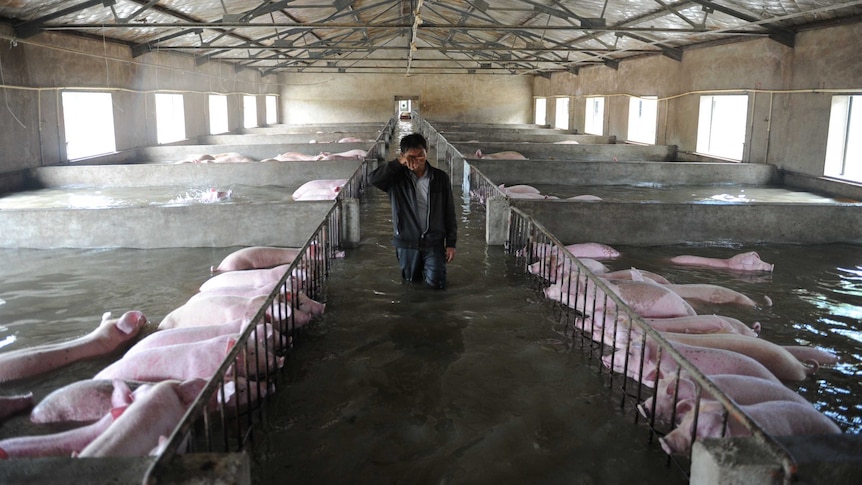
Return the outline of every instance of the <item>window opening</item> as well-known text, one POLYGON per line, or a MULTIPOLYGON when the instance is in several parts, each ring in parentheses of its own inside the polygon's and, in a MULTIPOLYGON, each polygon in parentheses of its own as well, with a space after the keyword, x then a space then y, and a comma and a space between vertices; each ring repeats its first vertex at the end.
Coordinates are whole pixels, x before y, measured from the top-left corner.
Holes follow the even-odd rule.
POLYGON ((585 133, 600 135, 604 135, 604 97, 586 97, 586 104, 584 129, 585 133))
POLYGON ((257 115, 257 96, 243 96, 243 128, 253 128, 258 126, 257 115))
POLYGON ((228 124, 227 95, 209 95, 210 134, 215 134, 224 133, 229 131, 228 124))
POLYGON ((62 92, 62 104, 67 161, 116 151, 116 144, 111 93, 77 92, 62 92))
POLYGON ((748 112, 748 95, 713 95, 700 97, 697 143, 696 151, 704 154, 736 160, 742 160, 744 151, 746 121, 748 112))
POLYGON ((826 158, 824 168, 824 175, 858 182, 862 182, 862 132, 862 95, 850 95, 848 96, 833 96, 832 102, 827 140, 826 158))
POLYGON ((657 104, 657 96, 630 97, 629 108, 628 133, 627 138, 630 141, 651 144, 655 144, 656 140, 657 104))
POLYGON ((546 120, 547 102, 547 98, 535 98, 535 104, 534 123, 538 125, 544 125, 548 122, 546 120))
POLYGON ((555 128, 565 130, 569 130, 569 111, 570 101, 568 97, 564 97, 562 98, 557 98, 555 108, 555 128))
POLYGON ((267 95, 265 98, 265 115, 266 119, 265 121, 267 125, 277 124, 278 120, 277 111, 277 97, 272 95, 267 95))
POLYGON ((174 94, 156 93, 155 98, 157 139, 157 143, 162 144, 182 140, 186 138, 183 96, 180 94, 174 94))

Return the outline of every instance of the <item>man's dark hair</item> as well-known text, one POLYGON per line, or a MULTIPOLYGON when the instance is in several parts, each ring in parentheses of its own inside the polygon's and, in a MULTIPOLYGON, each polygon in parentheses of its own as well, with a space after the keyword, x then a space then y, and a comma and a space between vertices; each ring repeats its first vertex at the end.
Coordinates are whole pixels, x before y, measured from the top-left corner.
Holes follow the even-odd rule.
POLYGON ((419 148, 427 150, 427 142, 425 138, 419 133, 412 133, 401 138, 400 143, 400 149, 402 153, 406 153, 408 150, 413 149, 419 148))

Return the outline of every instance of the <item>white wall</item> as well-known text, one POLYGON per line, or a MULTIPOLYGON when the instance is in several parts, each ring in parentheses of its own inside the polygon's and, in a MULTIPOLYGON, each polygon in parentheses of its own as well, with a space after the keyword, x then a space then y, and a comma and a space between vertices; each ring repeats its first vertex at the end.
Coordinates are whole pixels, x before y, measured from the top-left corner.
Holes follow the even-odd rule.
POLYGON ((859 42, 862 37, 862 23, 846 25, 797 33, 795 48, 790 48, 766 38, 737 43, 686 50, 680 63, 664 56, 650 56, 622 62, 617 70, 602 66, 582 69, 578 75, 567 73, 554 74, 550 79, 534 77, 534 96, 573 95, 573 128, 583 132, 584 97, 590 95, 606 95, 606 133, 624 141, 627 131, 628 95, 656 95, 659 99, 657 138, 659 144, 674 144, 684 151, 695 151, 699 95, 738 90, 749 93, 750 115, 747 124, 747 142, 743 161, 774 164, 782 168, 814 175, 822 175, 831 96, 851 90, 862 94, 862 52, 859 42))
POLYGON ((418 96, 420 114, 429 120, 510 123, 530 123, 532 115, 532 80, 526 76, 474 75, 397 75, 340 73, 336 74, 281 74, 278 82, 282 86, 281 108, 288 124, 385 121, 395 115, 395 96, 418 96))

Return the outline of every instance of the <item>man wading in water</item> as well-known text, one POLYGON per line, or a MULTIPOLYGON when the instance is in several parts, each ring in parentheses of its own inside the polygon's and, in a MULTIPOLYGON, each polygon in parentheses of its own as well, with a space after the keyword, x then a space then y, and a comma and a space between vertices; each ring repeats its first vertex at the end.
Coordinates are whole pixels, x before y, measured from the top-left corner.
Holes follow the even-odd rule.
POLYGON ((391 204, 394 233, 393 243, 404 279, 408 281, 423 281, 429 286, 439 289, 446 288, 446 264, 454 259, 457 235, 457 228, 451 184, 447 173, 427 163, 427 142, 421 134, 414 133, 403 137, 400 141, 400 151, 397 158, 379 167, 370 174, 370 183, 389 194, 391 204))

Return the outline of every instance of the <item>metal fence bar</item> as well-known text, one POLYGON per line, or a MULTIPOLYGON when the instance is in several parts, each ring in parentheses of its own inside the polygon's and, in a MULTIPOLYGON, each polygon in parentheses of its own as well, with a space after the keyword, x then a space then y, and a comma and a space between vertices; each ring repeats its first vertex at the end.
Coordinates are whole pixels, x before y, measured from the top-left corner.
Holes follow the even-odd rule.
POLYGON ((261 403, 274 392, 280 366, 293 344, 301 328, 296 319, 300 293, 315 300, 321 292, 324 280, 328 277, 332 259, 342 250, 342 204, 345 197, 362 195, 364 188, 365 162, 349 180, 332 207, 278 282, 261 307, 241 333, 214 375, 206 384, 143 477, 143 484, 156 484, 160 474, 177 454, 197 451, 216 452, 242 451, 252 436, 256 420, 262 409, 261 403), (234 390, 231 396, 227 390, 230 386, 234 390))
MULTIPOLYGON (((639 412, 649 411, 648 426, 651 440, 654 434, 664 435, 675 428, 679 378, 683 374, 695 384, 693 419, 686 456, 690 456, 691 445, 699 438, 697 424, 699 418, 701 398, 708 394, 722 406, 722 435, 727 432, 728 421, 732 419, 744 426, 759 443, 774 456, 783 469, 785 483, 794 480, 797 466, 793 457, 783 446, 770 436, 660 334, 624 303, 611 288, 578 260, 560 241, 529 215, 516 207, 510 207, 508 239, 504 247, 507 253, 514 255, 521 266, 541 280, 546 296, 556 300, 563 311, 572 315, 566 320, 590 342, 590 355, 600 359, 599 374, 607 367, 609 387, 614 389, 613 381, 620 375, 621 409, 630 403, 635 422, 641 418, 639 412), (673 377, 677 378, 670 400, 670 420, 658 419, 659 391, 660 376, 664 380, 673 377), (651 408, 640 405, 646 394, 653 396, 651 408), (654 362, 655 368, 647 368, 654 362)), ((471 172, 471 183, 485 178, 479 171, 471 172)))

